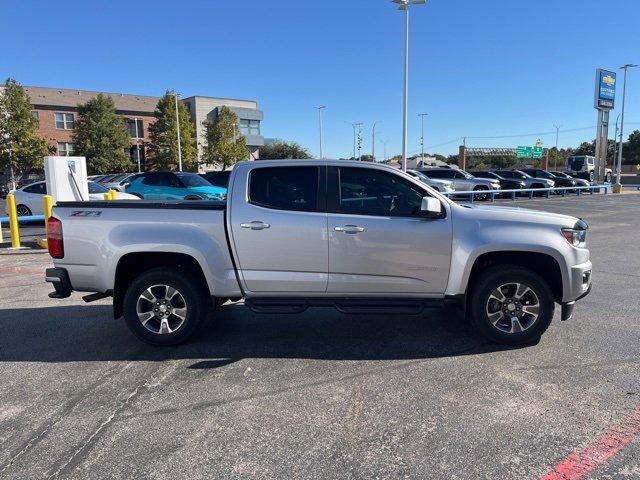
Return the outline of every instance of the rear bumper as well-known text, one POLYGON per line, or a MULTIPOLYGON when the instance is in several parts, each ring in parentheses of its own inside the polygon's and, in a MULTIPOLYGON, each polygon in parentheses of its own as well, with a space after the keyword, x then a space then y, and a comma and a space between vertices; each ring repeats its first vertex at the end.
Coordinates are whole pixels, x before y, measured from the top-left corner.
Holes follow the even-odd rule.
POLYGON ((47 268, 45 274, 45 281, 53 284, 55 291, 49 294, 49 298, 66 298, 71 295, 72 289, 67 270, 62 268, 47 268))

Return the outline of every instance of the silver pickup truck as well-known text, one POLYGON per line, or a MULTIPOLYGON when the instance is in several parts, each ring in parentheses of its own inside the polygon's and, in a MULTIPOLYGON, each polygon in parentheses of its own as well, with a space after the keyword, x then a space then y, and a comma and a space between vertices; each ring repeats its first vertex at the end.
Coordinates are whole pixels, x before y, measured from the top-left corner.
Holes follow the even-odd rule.
POLYGON ((383 165, 348 161, 296 160, 237 163, 230 177, 227 201, 128 202, 58 202, 48 224, 48 245, 55 267, 46 270, 46 280, 55 286, 51 298, 67 298, 73 291, 94 292, 83 297, 87 302, 112 296, 115 318, 122 316, 134 335, 151 344, 168 345, 182 342, 192 335, 209 311, 229 300, 243 300, 247 307, 259 313, 299 313, 310 307, 334 307, 345 313, 414 315, 449 302, 458 306, 480 333, 497 343, 520 344, 537 340, 551 323, 556 303, 561 304, 561 319, 570 318, 575 301, 590 292, 592 267, 585 244, 588 225, 578 218, 515 208, 458 205, 413 177, 383 165))

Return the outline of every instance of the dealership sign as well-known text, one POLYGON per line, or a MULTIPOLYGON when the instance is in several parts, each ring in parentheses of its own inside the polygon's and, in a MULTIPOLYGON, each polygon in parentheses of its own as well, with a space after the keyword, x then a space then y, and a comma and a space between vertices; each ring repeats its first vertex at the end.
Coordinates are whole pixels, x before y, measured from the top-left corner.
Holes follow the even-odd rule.
POLYGON ((602 69, 597 69, 596 74, 596 83, 594 103, 594 108, 602 110, 609 110, 614 109, 616 79, 616 73, 602 69))

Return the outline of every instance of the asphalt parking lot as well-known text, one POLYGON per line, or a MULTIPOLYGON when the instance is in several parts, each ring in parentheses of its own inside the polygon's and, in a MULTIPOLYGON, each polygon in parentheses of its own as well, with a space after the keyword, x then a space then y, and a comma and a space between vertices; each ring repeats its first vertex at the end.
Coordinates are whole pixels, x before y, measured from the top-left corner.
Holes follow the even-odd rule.
POLYGON ((579 479, 640 479, 640 197, 635 194, 524 200, 516 205, 581 216, 590 222, 589 242, 595 271, 593 293, 578 303, 572 320, 561 324, 558 311, 549 330, 537 345, 511 349, 488 344, 447 310, 436 310, 420 316, 345 316, 328 309, 313 309, 301 315, 255 315, 236 304, 224 305, 196 340, 184 346, 158 350, 139 343, 126 329, 122 320, 112 320, 109 301, 84 304, 77 293, 64 300, 51 300, 42 276, 50 257, 42 254, 0 256, 0 478, 154 478, 288 478, 579 479))

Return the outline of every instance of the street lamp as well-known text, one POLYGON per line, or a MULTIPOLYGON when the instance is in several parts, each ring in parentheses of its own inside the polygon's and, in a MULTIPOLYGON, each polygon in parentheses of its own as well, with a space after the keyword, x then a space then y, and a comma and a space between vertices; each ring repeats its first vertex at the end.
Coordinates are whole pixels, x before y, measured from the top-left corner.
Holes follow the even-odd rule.
POLYGON ((563 126, 562 125, 556 126, 558 125, 553 125, 556 130, 556 134, 555 147, 556 151, 554 157, 554 170, 558 171, 557 170, 557 166, 558 148, 559 129, 563 126))
POLYGON ((318 111, 319 119, 319 133, 320 159, 324 159, 323 150, 323 131, 322 114, 322 110, 326 108, 326 106, 317 106, 318 111))
POLYGON ((424 117, 429 115, 426 113, 422 113, 417 115, 422 118, 421 119, 421 161, 424 162, 424 117))
POLYGON ((136 145, 136 151, 137 163, 138 173, 141 173, 141 168, 140 147, 140 139, 138 127, 138 121, 139 121, 137 117, 135 117, 134 120, 135 127, 136 145))
POLYGON ((372 132, 372 161, 374 162, 376 161, 375 154, 375 131, 378 121, 377 121, 373 123, 372 132))
POLYGON ((352 158, 355 159, 356 157, 356 127, 358 124, 345 121, 343 122, 348 124, 352 126, 353 130, 353 151, 352 158))
POLYGON ((627 69, 639 66, 634 64, 626 64, 619 68, 624 70, 623 89, 622 109, 621 113, 620 132, 620 144, 618 152, 618 164, 616 180, 616 184, 620 189, 621 166, 622 162, 623 140, 624 118, 625 107, 626 87, 627 69))
POLYGON ((384 146, 384 159, 385 163, 388 159, 387 156, 387 145, 389 141, 390 140, 381 140, 381 144, 382 142, 384 146))
POLYGON ((175 103, 176 119, 177 134, 178 150, 178 170, 182 172, 182 161, 181 144, 181 140, 179 120, 178 99, 178 93, 174 90, 173 94, 174 94, 175 103))
POLYGON ((406 172, 407 150, 407 145, 408 101, 408 86, 409 64, 409 9, 411 5, 416 5, 425 4, 427 0, 392 0, 392 2, 398 5, 398 9, 404 11, 405 15, 404 48, 404 77, 403 110, 403 127, 402 150, 402 170, 406 172))

